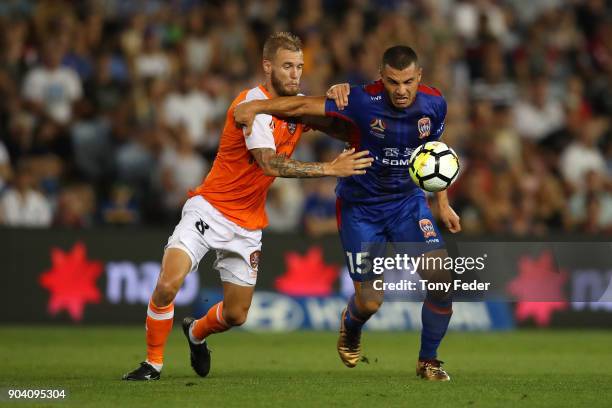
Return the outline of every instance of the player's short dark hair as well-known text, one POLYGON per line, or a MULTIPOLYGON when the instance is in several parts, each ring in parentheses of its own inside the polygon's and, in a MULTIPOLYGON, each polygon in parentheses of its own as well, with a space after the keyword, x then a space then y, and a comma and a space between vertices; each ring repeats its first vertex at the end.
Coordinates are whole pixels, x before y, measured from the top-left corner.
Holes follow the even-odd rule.
POLYGON ((297 52, 302 50, 302 43, 299 37, 289 32, 276 32, 269 37, 264 44, 263 51, 263 58, 268 60, 272 60, 276 54, 279 49, 285 49, 291 51, 297 52))
POLYGON ((398 45, 388 48, 384 53, 382 59, 382 63, 381 68, 387 65, 395 69, 402 70, 408 67, 413 63, 418 65, 418 58, 416 52, 412 48, 407 46, 398 45))

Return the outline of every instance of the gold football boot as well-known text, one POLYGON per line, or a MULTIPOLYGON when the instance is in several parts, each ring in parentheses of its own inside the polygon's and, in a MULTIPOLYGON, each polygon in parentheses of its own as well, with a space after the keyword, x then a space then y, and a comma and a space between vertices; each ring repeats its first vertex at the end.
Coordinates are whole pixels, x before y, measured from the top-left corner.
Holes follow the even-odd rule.
POLYGON ((349 368, 355 367, 359 360, 361 355, 360 337, 361 333, 359 332, 355 334, 349 334, 346 329, 344 324, 345 316, 348 309, 344 309, 341 319, 339 336, 337 344, 337 350, 341 360, 349 368))
POLYGON ((439 360, 435 359, 429 360, 421 360, 417 361, 416 371, 416 375, 426 380, 433 381, 450 381, 450 377, 446 371, 442 367, 443 362, 439 360))

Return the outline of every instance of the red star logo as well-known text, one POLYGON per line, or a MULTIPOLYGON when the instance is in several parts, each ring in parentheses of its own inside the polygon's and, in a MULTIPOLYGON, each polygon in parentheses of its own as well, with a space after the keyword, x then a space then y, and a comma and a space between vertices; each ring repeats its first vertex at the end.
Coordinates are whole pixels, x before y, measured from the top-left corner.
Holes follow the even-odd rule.
POLYGON ((551 251, 545 251, 539 257, 534 259, 526 256, 521 257, 518 262, 519 276, 509 283, 507 287, 509 293, 515 296, 518 302, 515 312, 517 320, 522 321, 532 316, 538 326, 545 326, 549 324, 553 313, 558 310, 563 310, 567 308, 568 304, 562 288, 568 278, 567 272, 563 270, 556 270, 551 251), (533 301, 538 299, 555 301, 533 301))
POLYGON ((95 284, 102 272, 102 263, 98 261, 87 261, 86 246, 78 241, 70 251, 65 252, 58 248, 52 248, 51 252, 52 268, 42 273, 39 278, 39 283, 51 293, 47 308, 50 315, 55 315, 63 309, 67 310, 74 321, 80 321, 83 316, 84 306, 88 303, 100 303, 101 295, 95 284))
POLYGON ((339 274, 339 267, 336 265, 329 265, 324 262, 322 247, 316 246, 310 248, 304 256, 296 252, 289 252, 285 254, 286 271, 283 275, 276 279, 275 286, 278 291, 285 294, 295 296, 329 296, 332 292, 332 286, 339 274))

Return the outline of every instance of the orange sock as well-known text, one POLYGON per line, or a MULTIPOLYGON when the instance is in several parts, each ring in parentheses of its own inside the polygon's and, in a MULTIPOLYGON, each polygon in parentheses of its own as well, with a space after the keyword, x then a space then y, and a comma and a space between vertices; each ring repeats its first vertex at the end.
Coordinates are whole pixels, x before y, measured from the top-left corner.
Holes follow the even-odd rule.
POLYGON ((150 300, 147 312, 146 327, 147 361, 160 369, 163 364, 163 354, 167 338, 172 328, 174 313, 174 304, 172 303, 164 307, 158 307, 150 300))
POLYGON ((204 339, 211 334, 214 333, 224 332, 230 328, 222 317, 223 302, 219 302, 211 307, 208 311, 206 315, 194 322, 191 329, 191 333, 194 339, 200 341, 204 339))

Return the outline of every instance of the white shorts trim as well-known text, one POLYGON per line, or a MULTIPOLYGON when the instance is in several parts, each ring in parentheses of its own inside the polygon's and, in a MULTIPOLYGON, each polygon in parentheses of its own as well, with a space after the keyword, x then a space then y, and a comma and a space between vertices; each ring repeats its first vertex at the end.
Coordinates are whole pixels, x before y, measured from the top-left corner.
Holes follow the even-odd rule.
POLYGON ((165 249, 173 248, 175 249, 179 249, 186 253, 189 257, 191 261, 190 273, 192 271, 197 270, 199 263, 196 258, 196 257, 189 249, 189 248, 179 241, 175 241, 177 242, 168 243, 165 247, 165 249))

